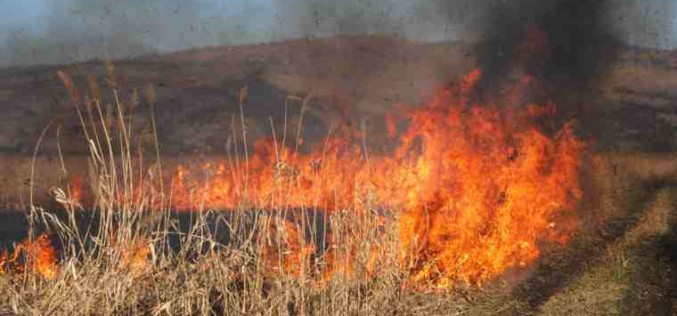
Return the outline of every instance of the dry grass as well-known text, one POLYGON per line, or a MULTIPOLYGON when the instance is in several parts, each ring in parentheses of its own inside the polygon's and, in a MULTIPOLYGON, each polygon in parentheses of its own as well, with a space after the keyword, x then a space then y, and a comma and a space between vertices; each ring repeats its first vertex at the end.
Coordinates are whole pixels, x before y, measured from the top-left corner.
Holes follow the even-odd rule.
MULTIPOLYGON (((482 290, 461 287, 449 292, 437 293, 418 291, 406 286, 407 274, 398 268, 396 228, 382 233, 376 225, 378 213, 350 217, 340 213, 327 215, 326 224, 337 238, 336 246, 324 250, 338 258, 352 258, 350 263, 326 279, 321 277, 328 263, 325 256, 299 259, 295 269, 282 269, 289 260, 289 253, 308 244, 304 234, 321 235, 322 231, 304 226, 304 221, 291 221, 292 226, 305 233, 294 235, 280 227, 291 224, 285 217, 261 210, 230 213, 227 220, 231 238, 225 244, 214 229, 213 220, 215 215, 207 210, 196 212, 192 227, 183 230, 167 207, 169 198, 163 191, 146 190, 137 195, 138 183, 160 182, 163 174, 159 147, 138 148, 126 113, 133 110, 133 101, 125 102, 119 99, 112 70, 109 75, 113 111, 107 111, 102 97, 90 97, 86 107, 81 106, 83 100, 65 74, 61 77, 72 93, 83 127, 90 142, 91 155, 87 162, 96 212, 93 225, 84 227, 76 218, 84 211, 70 201, 67 186, 61 199, 64 214, 31 204, 29 215, 32 228, 47 227, 60 245, 59 270, 55 278, 46 278, 35 270, 0 276, 0 309, 19 315, 222 315, 457 315, 532 314, 559 315, 620 314, 643 307, 632 285, 644 273, 637 268, 646 264, 650 255, 642 251, 644 243, 667 233, 670 215, 674 210, 674 192, 659 186, 656 194, 647 193, 646 182, 655 179, 674 179, 674 163, 669 160, 652 160, 644 156, 605 156, 590 168, 589 192, 593 194, 582 207, 585 221, 582 230, 562 256, 576 259, 579 250, 583 259, 570 274, 562 264, 568 282, 546 283, 553 294, 534 307, 530 302, 534 291, 528 291, 526 296, 513 289, 520 281, 497 280, 482 290), (622 228, 618 238, 604 240, 602 226, 616 218, 635 214, 642 218, 622 228), (368 253, 376 246, 386 254, 373 270, 368 253)), ((542 265, 560 259, 560 254, 545 253, 542 265)), ((521 282, 534 284, 534 277, 525 276, 521 282)), ((67 164, 60 159, 58 167, 67 171, 67 164)), ((311 210, 299 210, 303 219, 311 210)), ((34 162, 30 169, 37 175, 34 162)), ((657 292, 663 288, 648 288, 657 292)))
POLYGON ((669 218, 674 211, 676 205, 674 189, 664 189, 658 193, 635 227, 631 229, 619 240, 607 246, 599 260, 592 262, 580 277, 562 291, 553 296, 538 309, 545 315, 626 315, 630 314, 643 315, 668 315, 676 307, 670 301, 671 284, 670 278, 674 278, 670 271, 672 263, 666 260, 666 256, 657 240, 670 233, 669 218))
POLYGON ((614 223, 589 233, 577 247, 597 247, 596 255, 583 262, 580 276, 572 279, 570 284, 554 294, 537 309, 545 315, 668 315, 677 310, 674 300, 674 254, 670 248, 674 247, 677 215, 677 191, 674 162, 669 155, 623 154, 606 157, 605 162, 608 166, 597 173, 596 186, 603 189, 595 192, 599 198, 597 220, 601 223, 614 223))
MULTIPOLYGON (((89 97, 80 96, 66 73, 59 73, 71 95, 89 143, 91 155, 87 160, 95 213, 92 224, 83 226, 80 217, 86 211, 71 198, 72 193, 62 180, 58 198, 62 212, 54 211, 38 206, 35 194, 30 194, 29 222, 31 239, 37 238, 38 230, 44 226, 59 246, 58 271, 54 277, 44 275, 29 262, 33 259, 27 256, 23 271, 10 271, 0 278, 0 306, 13 313, 24 315, 58 314, 85 315, 97 314, 203 315, 217 314, 238 315, 297 315, 320 314, 343 315, 366 314, 456 314, 468 311, 491 313, 511 308, 511 303, 489 298, 486 304, 468 304, 468 295, 446 295, 419 292, 405 287, 407 275, 398 269, 396 230, 379 233, 376 213, 350 217, 340 212, 327 215, 325 228, 305 227, 305 220, 290 221, 286 216, 255 209, 231 213, 227 220, 229 238, 225 243, 214 229, 212 212, 197 209, 191 226, 185 230, 168 209, 169 199, 164 190, 146 189, 143 184, 164 183, 158 144, 153 148, 137 148, 127 114, 136 105, 119 100, 114 77, 110 68, 109 79, 113 102, 107 105, 96 87, 91 87, 89 97), (296 257, 307 244, 306 231, 312 236, 323 234, 329 228, 336 245, 323 250, 324 255, 314 258, 296 257), (375 272, 367 256, 375 246, 391 256, 380 259, 375 272), (333 272, 326 277, 330 255, 336 261, 350 259, 349 263, 334 262, 333 272)), ((56 164, 58 174, 68 174, 65 160, 61 157, 56 164)), ((312 210, 285 210, 301 218, 307 218, 312 210)), ((37 175, 35 157, 28 169, 32 175, 37 175)), ((36 189, 34 176, 29 183, 31 189, 36 189)), ((148 101, 152 107, 152 96, 148 96, 148 101)))

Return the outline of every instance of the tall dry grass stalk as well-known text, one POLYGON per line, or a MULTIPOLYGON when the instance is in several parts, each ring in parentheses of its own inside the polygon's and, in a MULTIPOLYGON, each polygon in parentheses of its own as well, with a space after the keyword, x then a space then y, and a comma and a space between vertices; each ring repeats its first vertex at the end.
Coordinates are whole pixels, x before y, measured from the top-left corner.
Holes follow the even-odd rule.
MULTIPOLYGON (((171 211, 173 192, 167 166, 163 164, 155 117, 156 93, 152 86, 145 87, 143 99, 135 90, 127 101, 117 82, 112 64, 107 64, 106 89, 100 89, 97 78, 89 76, 86 94, 80 91, 68 73, 59 71, 58 76, 69 93, 89 149, 89 201, 78 201, 69 186, 56 190, 56 199, 62 210, 51 210, 32 205, 28 213, 31 229, 30 240, 24 247, 46 242, 37 230, 46 228, 57 247, 57 263, 46 270, 27 261, 21 271, 0 271, 0 315, 5 310, 18 315, 381 315, 524 314, 531 310, 520 300, 510 295, 509 287, 477 289, 458 287, 453 292, 433 293, 414 290, 406 284, 409 277, 398 256, 401 251, 398 240, 396 215, 379 209, 380 205, 369 205, 369 196, 364 197, 367 212, 348 209, 326 213, 311 209, 289 209, 283 201, 264 210, 243 199, 235 209, 224 212, 199 207, 188 214, 171 211), (149 110, 152 143, 145 149, 140 130, 135 130, 133 117, 144 105, 149 110)), ((666 177, 674 176, 674 167, 656 168, 654 161, 602 156, 590 168, 589 198, 583 207, 588 215, 585 225, 598 226, 613 217, 622 216, 632 208, 644 180, 637 170, 648 170, 666 177)), ((238 189, 246 193, 248 170, 239 167, 249 158, 245 119, 247 89, 242 89, 239 96, 240 116, 232 118, 227 160, 231 169, 244 172, 238 189)), ((301 103, 300 123, 311 97, 285 99, 285 117, 281 136, 275 133, 275 121, 270 121, 279 174, 285 174, 285 163, 280 157, 282 148, 299 148, 302 133, 300 124, 288 133, 288 101, 301 103)), ((276 181, 281 187, 294 187, 294 178, 281 176, 276 181)), ((61 173, 69 174, 59 146, 61 173)))
MULTIPOLYGON (((59 71, 58 76, 69 94, 89 149, 89 201, 77 201, 69 185, 55 191, 62 210, 45 209, 34 205, 31 192, 29 210, 30 240, 21 246, 32 249, 46 241, 37 230, 47 230, 57 247, 57 263, 45 270, 27 260, 20 271, 2 271, 4 257, 0 253, 0 311, 20 315, 401 315, 456 315, 525 314, 534 310, 502 288, 480 290, 459 287, 452 292, 432 293, 413 290, 406 284, 409 277, 401 267, 396 215, 378 210, 380 205, 366 205, 367 213, 348 209, 325 213, 310 209, 290 209, 283 203, 262 210, 245 199, 233 210, 226 212, 199 207, 190 213, 173 213, 167 167, 163 163, 156 122, 156 92, 152 86, 145 87, 143 99, 135 90, 127 101, 116 79, 113 64, 107 63, 106 89, 100 89, 97 77, 88 77, 86 93, 80 92, 68 72, 59 71), (145 106, 150 110, 151 155, 147 158, 140 131, 134 129, 134 113, 145 106)), ((648 178, 675 179, 675 162, 660 163, 643 156, 599 157, 591 166, 587 200, 584 204, 584 229, 592 230, 613 218, 627 216, 644 194, 642 183, 648 178)), ((270 121, 279 174, 284 174, 286 166, 280 157, 280 149, 293 147, 298 152, 301 141, 303 117, 311 96, 305 98, 291 97, 286 99, 282 135, 275 134, 275 122, 270 121), (288 132, 288 102, 300 102, 301 112, 297 129, 288 132)), ((239 168, 248 158, 248 138, 245 117, 247 90, 242 88, 239 97, 240 117, 233 116, 227 161, 231 169, 245 172, 237 189, 247 192, 249 171, 239 168)), ((275 179, 280 186, 293 187, 293 177, 275 179)), ((58 146, 62 174, 69 174, 58 146)), ((34 152, 36 157, 47 126, 43 131, 34 152)), ((578 244, 591 246, 581 237, 578 244)), ((31 189, 35 169, 31 168, 31 189)))
MULTIPOLYGON (((81 93, 68 73, 59 70, 58 76, 69 93, 89 149, 89 177, 91 201, 81 204, 74 201, 69 187, 59 189, 58 200, 64 209, 65 217, 58 211, 32 206, 29 217, 34 226, 47 227, 59 249, 57 273, 48 278, 36 271, 10 274, 0 277, 0 306, 20 315, 123 315, 138 314, 161 315, 302 315, 409 314, 449 313, 464 311, 468 306, 448 297, 411 291, 405 285, 406 277, 397 266, 398 247, 396 230, 384 231, 377 223, 383 220, 383 214, 362 211, 358 216, 348 215, 352 210, 322 214, 310 209, 293 210, 283 207, 261 210, 243 200, 239 209, 224 213, 202 208, 191 213, 178 215, 170 210, 171 196, 162 162, 155 118, 155 92, 152 86, 145 88, 145 106, 135 91, 129 101, 123 99, 116 79, 113 64, 108 63, 106 80, 108 95, 103 93, 95 77, 88 77, 88 93, 81 93), (132 119, 134 108, 149 106, 154 156, 145 158, 132 119), (382 253, 376 261, 372 254, 375 250, 382 253), (326 242, 330 231, 332 243, 326 242), (187 216, 192 225, 185 226, 187 216)), ((247 159, 247 131, 244 118, 246 89, 240 92, 240 136, 233 127, 232 142, 244 144, 243 148, 233 147, 227 161, 237 166, 247 159)), ((284 135, 274 141, 281 147, 289 143, 285 119, 284 135)), ((501 301, 478 306, 491 309, 507 304, 501 301)), ((301 135, 300 126, 295 133, 297 151, 301 135)), ((309 99, 289 98, 302 103, 305 110, 309 99)), ((61 157, 62 173, 68 173, 61 157)), ((281 178, 280 186, 292 180, 281 178)), ((246 179, 241 189, 247 190, 246 179)))

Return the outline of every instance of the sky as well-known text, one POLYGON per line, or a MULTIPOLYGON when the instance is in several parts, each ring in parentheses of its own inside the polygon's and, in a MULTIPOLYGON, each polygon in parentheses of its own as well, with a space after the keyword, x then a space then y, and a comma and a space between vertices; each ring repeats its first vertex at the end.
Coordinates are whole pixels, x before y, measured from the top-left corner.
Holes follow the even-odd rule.
MULTIPOLYGON (((417 41, 474 40, 478 38, 477 27, 482 15, 481 2, 510 0, 311 0, 0 0, 0 67, 24 65, 64 63, 95 58, 117 58, 148 53, 167 52, 206 46, 231 45, 284 40, 289 38, 376 34, 401 36, 417 41)), ((622 41, 632 45, 668 49, 677 48, 677 5, 677 0, 608 0, 614 3, 608 11, 616 23, 614 27, 622 41)))

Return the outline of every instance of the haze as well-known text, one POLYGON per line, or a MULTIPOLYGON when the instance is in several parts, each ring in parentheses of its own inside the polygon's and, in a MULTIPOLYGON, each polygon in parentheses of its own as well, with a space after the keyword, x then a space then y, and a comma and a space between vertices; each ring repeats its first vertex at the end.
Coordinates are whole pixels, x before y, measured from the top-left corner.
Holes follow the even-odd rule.
MULTIPOLYGON (((399 36, 418 41, 476 41, 479 37, 477 25, 482 23, 484 8, 499 0, 472 1, 466 0, 447 1, 361 0, 331 1, 327 0, 39 0, 0 0, 0 67, 65 63, 96 58, 119 58, 151 53, 160 53, 209 46, 232 45, 265 42, 304 37, 322 37, 340 35, 380 35, 399 36)), ((673 22, 677 14, 677 2, 668 0, 614 0, 608 11, 615 22, 616 38, 630 45, 664 49, 677 47, 677 28, 673 22)))

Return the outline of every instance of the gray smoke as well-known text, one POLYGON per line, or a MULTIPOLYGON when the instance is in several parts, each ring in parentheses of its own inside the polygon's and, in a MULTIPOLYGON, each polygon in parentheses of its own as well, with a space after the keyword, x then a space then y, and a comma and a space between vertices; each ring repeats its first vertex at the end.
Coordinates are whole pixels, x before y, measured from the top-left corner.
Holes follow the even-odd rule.
POLYGON ((393 0, 348 0, 342 1, 320 0, 296 0, 294 1, 282 1, 276 6, 280 16, 279 27, 298 36, 312 37, 338 35, 387 34, 406 37, 413 40, 426 41, 456 40, 475 41, 481 37, 481 30, 491 11, 504 0, 425 0, 415 1, 393 0))
POLYGON ((5 63, 10 65, 43 64, 61 63, 94 58, 118 58, 155 52, 186 49, 200 44, 201 38, 194 37, 199 32, 192 32, 191 28, 197 25, 198 2, 177 0, 54 0, 49 2, 46 19, 46 29, 38 34, 18 33, 10 36, 5 45, 5 63))
MULTIPOLYGON (((497 13, 516 16, 536 15, 550 5, 550 1, 492 0, 422 0, 416 1, 394 0, 292 0, 279 2, 275 8, 277 21, 275 27, 278 32, 297 37, 308 36, 354 35, 369 34, 391 34, 404 36, 416 40, 453 40, 476 41, 481 40, 486 34, 486 29, 493 27, 489 23, 494 23, 497 13)), ((602 0, 605 4, 603 11, 594 13, 604 18, 618 39, 631 45, 650 47, 668 47, 670 41, 675 41, 671 27, 671 22, 677 10, 677 6, 666 0, 602 0)))
POLYGON ((677 46, 677 34, 673 22, 677 17, 677 2, 669 0, 657 0, 653 1, 641 0, 614 0, 609 3, 614 6, 609 9, 609 16, 615 33, 624 42, 630 45, 643 47, 668 48, 673 48, 677 46))
MULTIPOLYGON (((504 0, 423 0, 419 1, 391 0, 234 0, 227 1, 207 0, 49 0, 46 16, 33 24, 44 25, 35 31, 4 30, 6 40, 0 46, 0 66, 61 63, 94 58, 117 58, 149 53, 174 51, 204 46, 237 44, 294 38, 376 34, 405 37, 416 41, 442 41, 449 40, 480 41, 497 8, 526 12, 524 5, 537 5, 538 1, 504 0)), ((677 43, 671 22, 677 6, 666 0, 609 0, 605 13, 617 38, 629 44, 653 47, 670 47, 677 43)))

